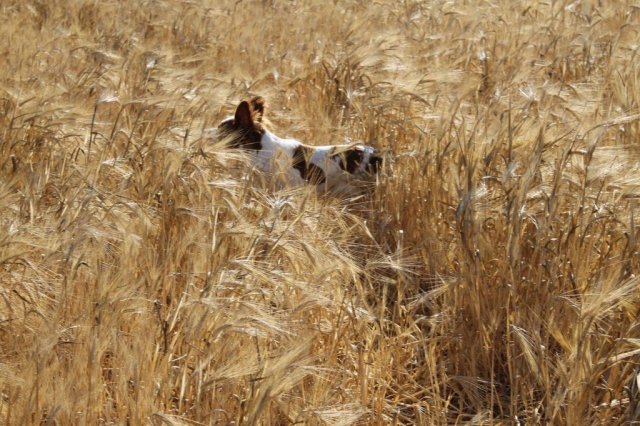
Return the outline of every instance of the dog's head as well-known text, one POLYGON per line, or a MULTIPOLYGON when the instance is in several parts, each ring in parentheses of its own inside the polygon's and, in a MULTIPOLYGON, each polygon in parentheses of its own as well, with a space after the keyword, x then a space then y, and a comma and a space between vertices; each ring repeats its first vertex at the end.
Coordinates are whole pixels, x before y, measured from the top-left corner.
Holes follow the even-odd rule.
POLYGON ((263 147, 260 142, 265 132, 262 122, 262 118, 264 113, 265 103, 263 97, 255 97, 248 101, 242 101, 236 109, 234 116, 223 120, 219 125, 217 131, 217 137, 220 139, 228 138, 230 147, 246 149, 259 150, 263 147))

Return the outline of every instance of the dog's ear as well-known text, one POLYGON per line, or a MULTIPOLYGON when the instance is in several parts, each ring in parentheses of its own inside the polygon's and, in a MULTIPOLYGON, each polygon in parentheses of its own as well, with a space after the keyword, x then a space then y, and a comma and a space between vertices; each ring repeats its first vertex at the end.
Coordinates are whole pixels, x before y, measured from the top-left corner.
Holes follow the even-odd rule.
POLYGON ((262 120, 266 106, 266 102, 263 97, 259 96, 255 96, 250 101, 250 105, 253 112, 253 117, 255 121, 262 122, 262 120))
POLYGON ((234 120, 236 126, 243 128, 249 128, 253 126, 253 119, 252 115, 251 108, 248 102, 242 101, 238 106, 235 113, 234 120))

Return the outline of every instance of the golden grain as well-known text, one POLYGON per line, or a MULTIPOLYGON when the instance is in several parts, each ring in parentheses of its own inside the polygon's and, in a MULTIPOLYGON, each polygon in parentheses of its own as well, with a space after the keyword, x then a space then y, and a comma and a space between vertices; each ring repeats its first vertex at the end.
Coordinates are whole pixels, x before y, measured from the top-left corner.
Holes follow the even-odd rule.
POLYGON ((7 424, 538 424, 616 424, 638 420, 636 375, 640 348, 637 217, 640 104, 637 34, 640 29, 640 8, 632 2, 509 1, 258 1, 4 1, 0 6, 0 320, 0 420, 7 424), (370 143, 387 153, 385 168, 367 195, 327 196, 308 188, 277 188, 253 170, 246 157, 208 139, 206 130, 231 112, 238 101, 259 93, 269 101, 268 120, 277 132, 315 144, 340 143, 346 137, 370 143))

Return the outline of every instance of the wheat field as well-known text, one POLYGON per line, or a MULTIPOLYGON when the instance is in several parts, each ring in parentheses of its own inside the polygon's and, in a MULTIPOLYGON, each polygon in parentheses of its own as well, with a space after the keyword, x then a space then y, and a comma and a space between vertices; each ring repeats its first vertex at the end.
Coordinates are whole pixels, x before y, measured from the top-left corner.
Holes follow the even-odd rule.
POLYGON ((7 424, 97 425, 102 424, 200 425, 499 424, 615 425, 640 419, 640 407, 631 382, 640 361, 640 236, 636 225, 640 193, 640 2, 611 0, 329 1, 319 0, 122 1, 1 0, 0 13, 0 422, 7 424), (270 129, 316 146, 358 139, 384 152, 386 162, 374 185, 362 193, 340 196, 305 187, 273 187, 255 171, 246 156, 208 138, 206 130, 233 112, 239 101, 257 94, 267 99, 270 129))

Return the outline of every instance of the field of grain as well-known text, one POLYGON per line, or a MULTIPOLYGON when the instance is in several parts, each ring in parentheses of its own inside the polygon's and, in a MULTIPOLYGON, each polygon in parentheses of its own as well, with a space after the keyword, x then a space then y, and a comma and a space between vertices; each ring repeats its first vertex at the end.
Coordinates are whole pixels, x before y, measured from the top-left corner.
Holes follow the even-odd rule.
POLYGON ((632 378, 640 362, 640 235, 636 225, 640 194, 640 5, 637 1, 497 0, 413 1, 235 0, 187 1, 2 0, 0 6, 0 420, 3 424, 316 425, 381 424, 620 424, 639 416, 632 378), (236 103, 253 95, 265 96, 273 132, 317 145, 360 139, 385 152, 385 165, 374 187, 360 195, 323 194, 310 187, 272 187, 256 174, 245 156, 207 138, 205 130, 233 112, 236 103))

